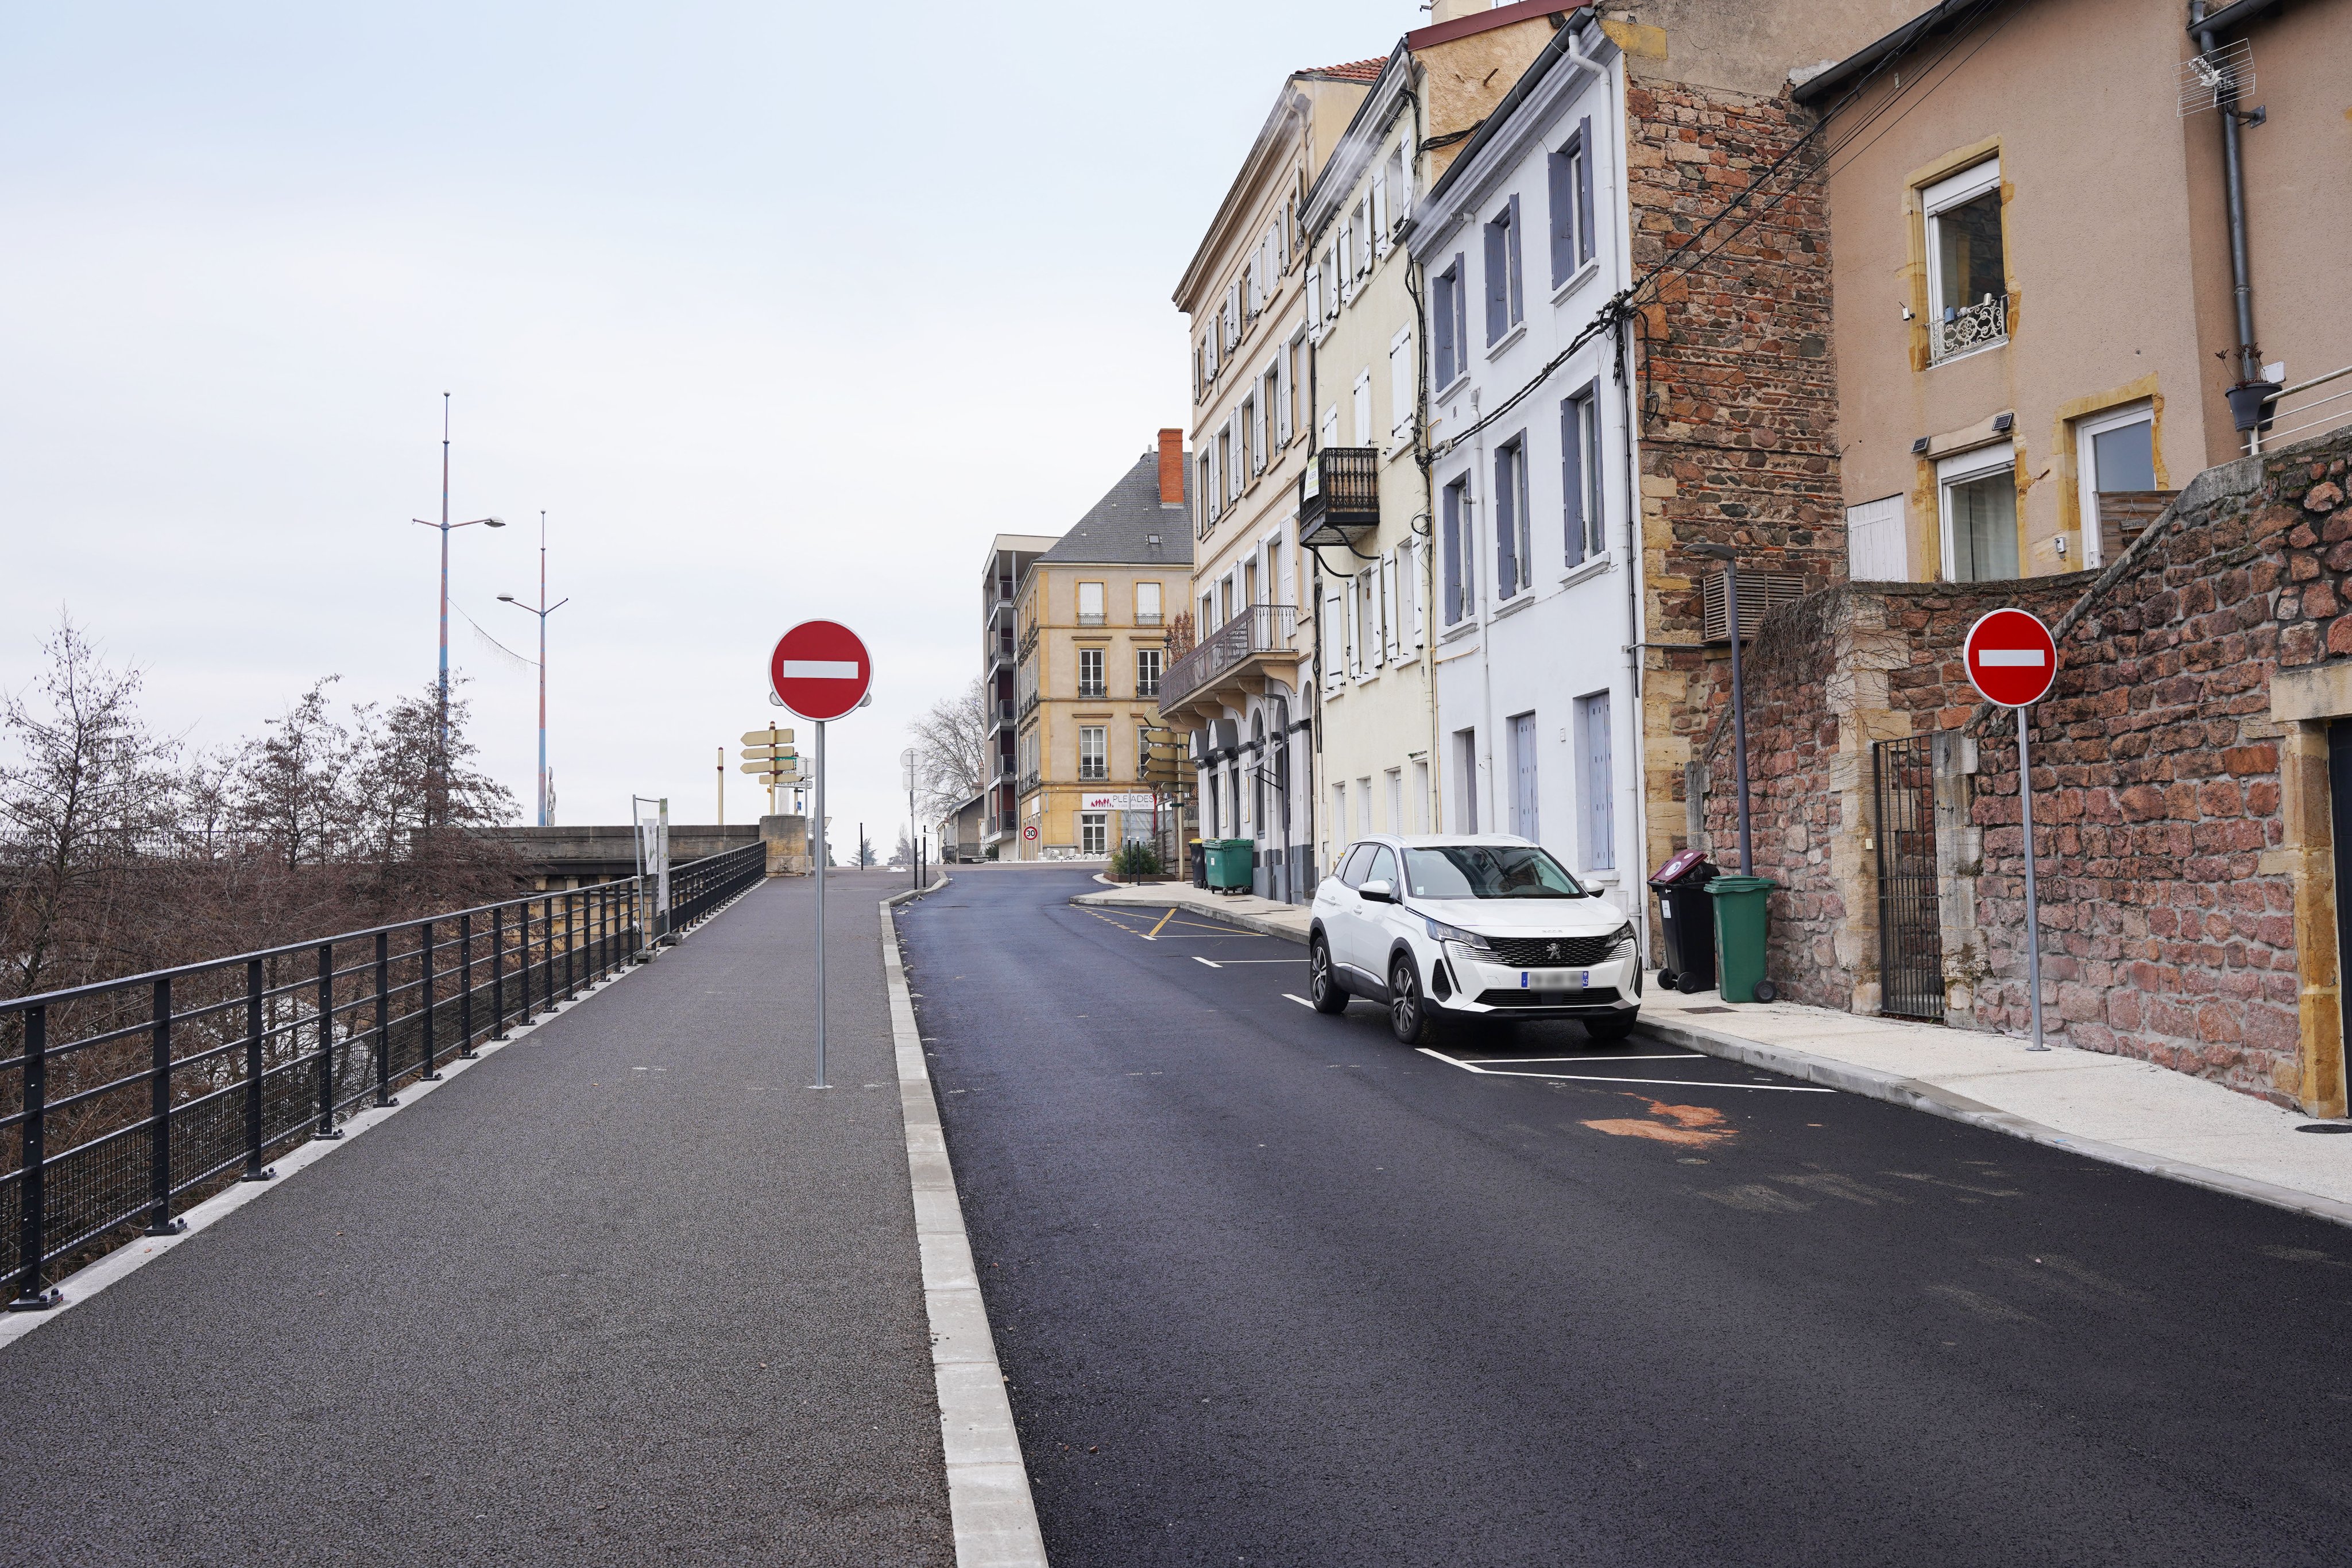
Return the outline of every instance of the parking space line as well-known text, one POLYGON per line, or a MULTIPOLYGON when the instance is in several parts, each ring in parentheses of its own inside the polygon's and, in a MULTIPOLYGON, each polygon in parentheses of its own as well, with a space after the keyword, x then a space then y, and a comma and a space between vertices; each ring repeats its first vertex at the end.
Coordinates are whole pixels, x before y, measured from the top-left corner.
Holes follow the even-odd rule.
POLYGON ((1176 913, 1176 908, 1171 906, 1162 916, 1159 922, 1144 937, 1148 940, 1154 940, 1172 918, 1176 913))
POLYGON ((1304 964, 1309 961, 1303 957, 1289 958, 1251 959, 1227 959, 1219 961, 1218 967, 1231 967, 1238 965, 1274 964, 1304 964))
POLYGON ((1220 968, 1223 967, 1221 963, 1214 962, 1198 955, 1192 956, 1194 960, 1213 968, 1220 968))
POLYGON ((1608 1062, 1669 1060, 1708 1060, 1704 1054, 1691 1051, 1654 1055, 1600 1057, 1592 1056, 1576 1056, 1544 1058, 1490 1058, 1482 1060, 1480 1065, 1559 1061, 1572 1061, 1600 1064, 1608 1062))
POLYGON ((1307 998, 1291 993, 1282 994, 1288 999, 1313 1009, 1313 1003, 1307 998))
POLYGON ((1653 1080, 1606 1075, 1504 1071, 1455 1059, 1426 1047, 1416 1050, 1439 1061, 1474 1073, 1485 1075, 1526 1077, 1551 1081, 1580 1081, 1684 1088, 1717 1087, 1734 1089, 1801 1092, 1835 1093, 1834 1090, 1807 1085, 1791 1085, 1729 1082, 1715 1081, 1653 1080))

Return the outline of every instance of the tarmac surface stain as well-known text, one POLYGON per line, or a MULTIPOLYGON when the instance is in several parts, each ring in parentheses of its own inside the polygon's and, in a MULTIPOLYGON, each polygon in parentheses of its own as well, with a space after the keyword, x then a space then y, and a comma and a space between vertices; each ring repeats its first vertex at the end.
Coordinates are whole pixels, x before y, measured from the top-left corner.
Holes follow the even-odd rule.
POLYGON ((1638 1137, 1693 1147, 1706 1146, 1736 1137, 1736 1130, 1725 1124, 1725 1113, 1713 1107, 1669 1104, 1642 1095, 1628 1095, 1647 1104, 1654 1120, 1632 1118, 1586 1120, 1581 1125, 1612 1135, 1638 1137))

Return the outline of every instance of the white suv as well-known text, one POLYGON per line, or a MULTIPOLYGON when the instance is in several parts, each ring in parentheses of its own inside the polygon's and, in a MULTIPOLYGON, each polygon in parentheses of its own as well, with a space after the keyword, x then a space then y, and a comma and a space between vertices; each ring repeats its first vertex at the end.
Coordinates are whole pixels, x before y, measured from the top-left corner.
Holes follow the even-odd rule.
POLYGON ((1623 1038, 1638 1018, 1643 977, 1635 929, 1622 911, 1581 885, 1542 848, 1513 835, 1371 837, 1351 846, 1318 887, 1311 910, 1309 998, 1317 1010, 1332 1015, 1345 1009, 1351 995, 1385 1003, 1399 1040, 1419 1044, 1437 1019, 1575 1018, 1596 1040, 1623 1038))

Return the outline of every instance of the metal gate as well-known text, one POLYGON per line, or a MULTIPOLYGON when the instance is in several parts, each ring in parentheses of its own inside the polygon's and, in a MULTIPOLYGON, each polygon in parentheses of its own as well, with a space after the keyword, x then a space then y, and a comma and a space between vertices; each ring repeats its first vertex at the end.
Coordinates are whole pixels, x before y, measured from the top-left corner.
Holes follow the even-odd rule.
POLYGON ((1883 1013, 1940 1021, 1945 1015, 1933 795, 1932 736, 1876 742, 1873 748, 1883 1013))

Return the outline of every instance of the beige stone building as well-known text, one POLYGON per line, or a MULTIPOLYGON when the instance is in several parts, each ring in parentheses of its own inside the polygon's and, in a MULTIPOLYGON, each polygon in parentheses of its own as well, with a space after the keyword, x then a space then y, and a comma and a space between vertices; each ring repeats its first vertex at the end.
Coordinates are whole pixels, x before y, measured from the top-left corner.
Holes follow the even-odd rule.
POLYGON ((1000 845, 1000 860, 1104 858, 1124 841, 1157 840, 1165 856, 1178 841, 1181 803, 1157 800, 1139 779, 1143 727, 1156 725, 1171 619, 1189 588, 1192 556, 1182 431, 1171 428, 1070 530, 1028 563, 1015 595, 1014 765, 1017 827, 1000 845))
POLYGON ((1314 618, 1299 613, 1306 580, 1297 537, 1298 486, 1308 443, 1302 208, 1307 193, 1384 62, 1376 59, 1293 73, 1283 88, 1176 288, 1173 302, 1189 317, 1194 393, 1192 486, 1195 564, 1185 616, 1192 645, 1171 664, 1160 701, 1168 724, 1188 737, 1198 772, 1200 830, 1204 836, 1255 841, 1257 893, 1303 901, 1315 885, 1311 750, 1314 618))
POLYGON ((1981 580, 2092 570, 2106 564, 2191 475, 2247 452, 2251 434, 2232 413, 2233 386, 2287 386, 2267 441, 2302 439, 2352 411, 2352 379, 2299 385, 2352 365, 2352 312, 2344 308, 2352 221, 2342 202, 2319 197, 2352 163, 2344 82, 2352 69, 2352 7, 2336 0, 2210 5, 2219 30, 2201 43, 2189 5, 2131 0, 2049 0, 1990 7, 1943 5, 1803 83, 1795 96, 1824 116, 1828 144, 1853 149, 1827 162, 1843 494, 1857 580, 1981 580))

